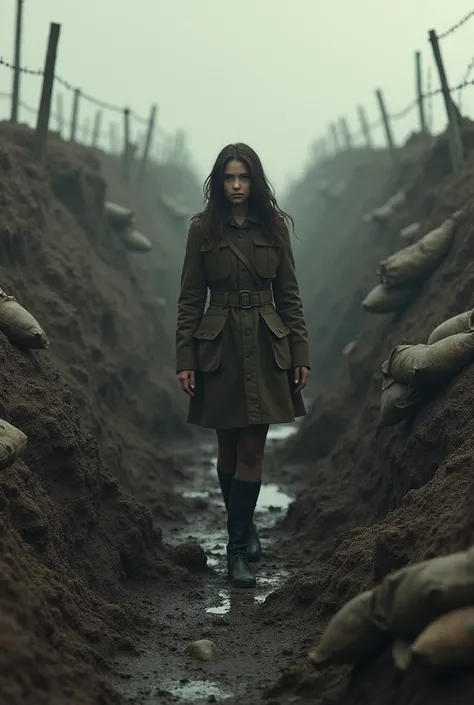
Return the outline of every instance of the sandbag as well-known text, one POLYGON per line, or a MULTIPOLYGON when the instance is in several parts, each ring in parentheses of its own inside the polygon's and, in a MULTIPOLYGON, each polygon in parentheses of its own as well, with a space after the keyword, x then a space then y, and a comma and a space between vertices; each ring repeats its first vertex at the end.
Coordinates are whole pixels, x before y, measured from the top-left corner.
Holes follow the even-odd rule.
POLYGON ((105 212, 110 225, 118 228, 133 227, 135 220, 135 213, 129 209, 112 202, 105 202, 105 212))
POLYGON ((380 422, 382 426, 389 426, 397 424, 407 418, 417 410, 421 404, 423 400, 419 390, 411 386, 398 383, 393 378, 386 376, 383 380, 382 384, 381 403, 381 417, 380 422))
POLYGON ((417 638, 410 648, 412 657, 434 667, 457 667, 474 665, 474 607, 471 606, 449 612, 443 615, 430 624, 417 638))
POLYGON ((383 205, 373 211, 369 215, 365 217, 365 220, 376 222, 381 224, 387 222, 391 217, 398 207, 404 204, 406 200, 406 195, 403 191, 399 191, 393 196, 383 205))
POLYGON ((123 234, 123 240, 125 244, 127 250, 137 252, 146 252, 152 250, 152 244, 150 240, 143 234, 138 231, 127 228, 123 234))
POLYGON ((311 662, 318 665, 325 665, 339 663, 354 663, 364 659, 378 652, 385 643, 387 636, 383 629, 376 625, 372 619, 372 605, 373 591, 367 591, 358 595, 343 606, 331 620, 323 634, 317 647, 308 653, 308 657, 311 662))
POLYGON ((473 319, 474 309, 460 314, 459 314, 445 321, 435 328, 428 339, 428 344, 430 345, 450 336, 463 332, 474 332, 474 321, 473 319))
POLYGON ((417 242, 395 253, 380 263, 379 275, 382 284, 389 286, 404 286, 425 280, 436 268, 451 247, 457 222, 450 217, 438 228, 429 232, 417 242))
POLYGON ((19 429, 0 418, 0 469, 4 469, 8 467, 21 457, 26 447, 27 441, 27 436, 19 429))
POLYGON ((398 288, 390 288, 380 284, 371 290, 362 303, 362 306, 367 312, 377 314, 385 314, 401 310, 412 301, 416 294, 416 289, 404 287, 398 288))
POLYGON ((0 289, 0 331, 5 334, 11 342, 19 346, 31 349, 46 349, 49 345, 49 341, 45 333, 35 318, 24 308, 19 304, 15 297, 8 295, 0 289))
POLYGON ((374 591, 373 600, 373 619, 380 628, 388 631, 395 637, 412 639, 443 613, 474 603, 474 550, 470 550, 436 558, 405 567, 387 576, 374 591))
POLYGON ((391 352, 387 362, 387 374, 400 383, 417 387, 438 383, 450 379, 460 372, 463 368, 474 360, 474 332, 459 333, 440 340, 430 345, 421 344, 413 345, 398 345, 391 352))
POLYGON ((415 222, 403 228, 400 232, 400 237, 406 241, 413 242, 419 234, 421 230, 420 223, 415 222))

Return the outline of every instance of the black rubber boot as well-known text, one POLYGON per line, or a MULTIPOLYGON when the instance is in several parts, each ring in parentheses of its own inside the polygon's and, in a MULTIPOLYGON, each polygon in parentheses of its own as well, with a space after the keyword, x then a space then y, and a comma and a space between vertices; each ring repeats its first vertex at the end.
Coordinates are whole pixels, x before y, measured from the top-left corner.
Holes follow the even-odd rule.
POLYGON ((247 540, 252 522, 254 512, 260 490, 261 482, 244 482, 233 477, 229 502, 228 519, 228 529, 229 539, 227 547, 228 577, 235 587, 248 588, 255 587, 256 580, 248 565, 247 546, 247 540))
MULTIPOLYGON (((247 556, 249 561, 256 562, 260 560, 262 555, 262 549, 260 539, 254 523, 252 521, 247 539, 247 556)), ((231 490, 233 476, 229 473, 223 473, 217 467, 217 473, 222 494, 226 509, 228 512, 230 494, 231 490)))

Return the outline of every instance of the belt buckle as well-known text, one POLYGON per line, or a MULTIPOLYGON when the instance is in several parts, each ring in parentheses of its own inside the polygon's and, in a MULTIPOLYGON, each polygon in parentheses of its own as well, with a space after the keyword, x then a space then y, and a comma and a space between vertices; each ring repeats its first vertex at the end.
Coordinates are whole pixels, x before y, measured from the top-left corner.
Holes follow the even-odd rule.
POLYGON ((252 308, 251 290, 242 290, 240 291, 239 292, 239 305, 241 309, 248 309, 252 308), (248 296, 248 305, 244 305, 244 301, 243 296, 244 295, 248 296))

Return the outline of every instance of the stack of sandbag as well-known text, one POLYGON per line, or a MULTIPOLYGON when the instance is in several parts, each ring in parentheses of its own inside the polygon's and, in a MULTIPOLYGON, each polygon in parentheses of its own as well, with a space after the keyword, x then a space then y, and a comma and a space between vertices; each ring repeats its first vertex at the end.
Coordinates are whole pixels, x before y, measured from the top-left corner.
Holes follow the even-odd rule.
POLYGON ((452 244, 457 223, 457 213, 443 222, 441 226, 431 231, 425 235, 417 242, 395 253, 381 263, 379 272, 381 283, 390 287, 406 287, 426 280, 435 270, 448 252, 452 244))
MULTIPOLYGON (((368 313, 381 314, 390 313, 402 310, 414 299, 423 283, 435 270, 451 248, 456 227, 461 211, 459 211, 444 221, 441 226, 431 231, 416 242, 395 253, 380 263, 379 274, 381 283, 372 289, 363 301, 362 306, 368 313)), ((414 233, 416 223, 409 227, 414 233)))
POLYGON ((474 309, 457 315, 440 324, 431 334, 427 344, 407 345, 397 345, 391 352, 389 357, 382 366, 381 425, 394 425, 416 412, 423 402, 425 391, 434 385, 446 382, 474 360, 474 309))
POLYGON ((127 250, 134 252, 146 252, 152 249, 152 243, 146 236, 135 229, 135 213, 129 209, 112 202, 105 202, 105 210, 107 219, 111 228, 120 234, 127 250))
POLYGON ((36 319, 24 308, 20 305, 15 297, 8 295, 0 288, 0 331, 13 343, 21 347, 29 349, 44 349, 49 346, 49 342, 48 338, 36 319))
POLYGON ((393 196, 383 205, 375 209, 370 213, 363 216, 364 222, 373 222, 381 224, 387 223, 398 209, 406 203, 406 196, 405 192, 401 190, 393 196))
POLYGON ((308 655, 310 661, 318 666, 359 662, 378 655, 392 640, 394 657, 400 667, 407 667, 411 659, 417 657, 432 665, 463 665, 467 662, 474 664, 473 633, 466 634, 474 619, 474 549, 435 558, 411 565, 388 575, 375 589, 361 593, 343 606, 330 621, 317 646, 308 655), (470 636, 470 656, 464 653, 462 646, 467 643, 470 636))
POLYGON ((10 466, 23 455, 27 442, 27 436, 20 430, 2 419, 0 419, 0 469, 3 470, 10 466))

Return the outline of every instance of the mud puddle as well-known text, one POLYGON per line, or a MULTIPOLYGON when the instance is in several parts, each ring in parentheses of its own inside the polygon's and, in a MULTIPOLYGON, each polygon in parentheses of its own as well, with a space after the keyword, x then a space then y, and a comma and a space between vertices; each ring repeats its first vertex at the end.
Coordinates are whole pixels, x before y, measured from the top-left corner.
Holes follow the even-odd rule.
MULTIPOLYGON (((256 680, 262 688, 263 682, 277 666, 282 653, 288 653, 288 640, 277 632, 264 637, 265 630, 255 627, 255 614, 265 600, 290 574, 281 557, 272 554, 272 531, 275 524, 283 515, 292 499, 281 487, 272 481, 263 484, 256 511, 255 519, 262 541, 264 557, 255 567, 257 586, 254 590, 231 589, 227 582, 225 558, 226 539, 225 512, 216 476, 215 444, 202 443, 184 468, 187 480, 178 491, 192 502, 186 526, 171 525, 164 530, 169 543, 176 544, 197 539, 207 556, 208 568, 198 585, 164 594, 149 588, 139 592, 150 601, 150 616, 153 626, 142 646, 138 657, 126 658, 116 663, 119 673, 113 684, 129 701, 145 705, 176 703, 243 703, 245 695, 255 691, 256 680), (205 663, 197 661, 184 653, 185 646, 196 639, 211 639, 219 649, 220 658, 205 663), (260 661, 266 653, 270 667, 264 667, 260 661)), ((267 447, 269 452, 297 429, 297 424, 271 428, 267 447)))

